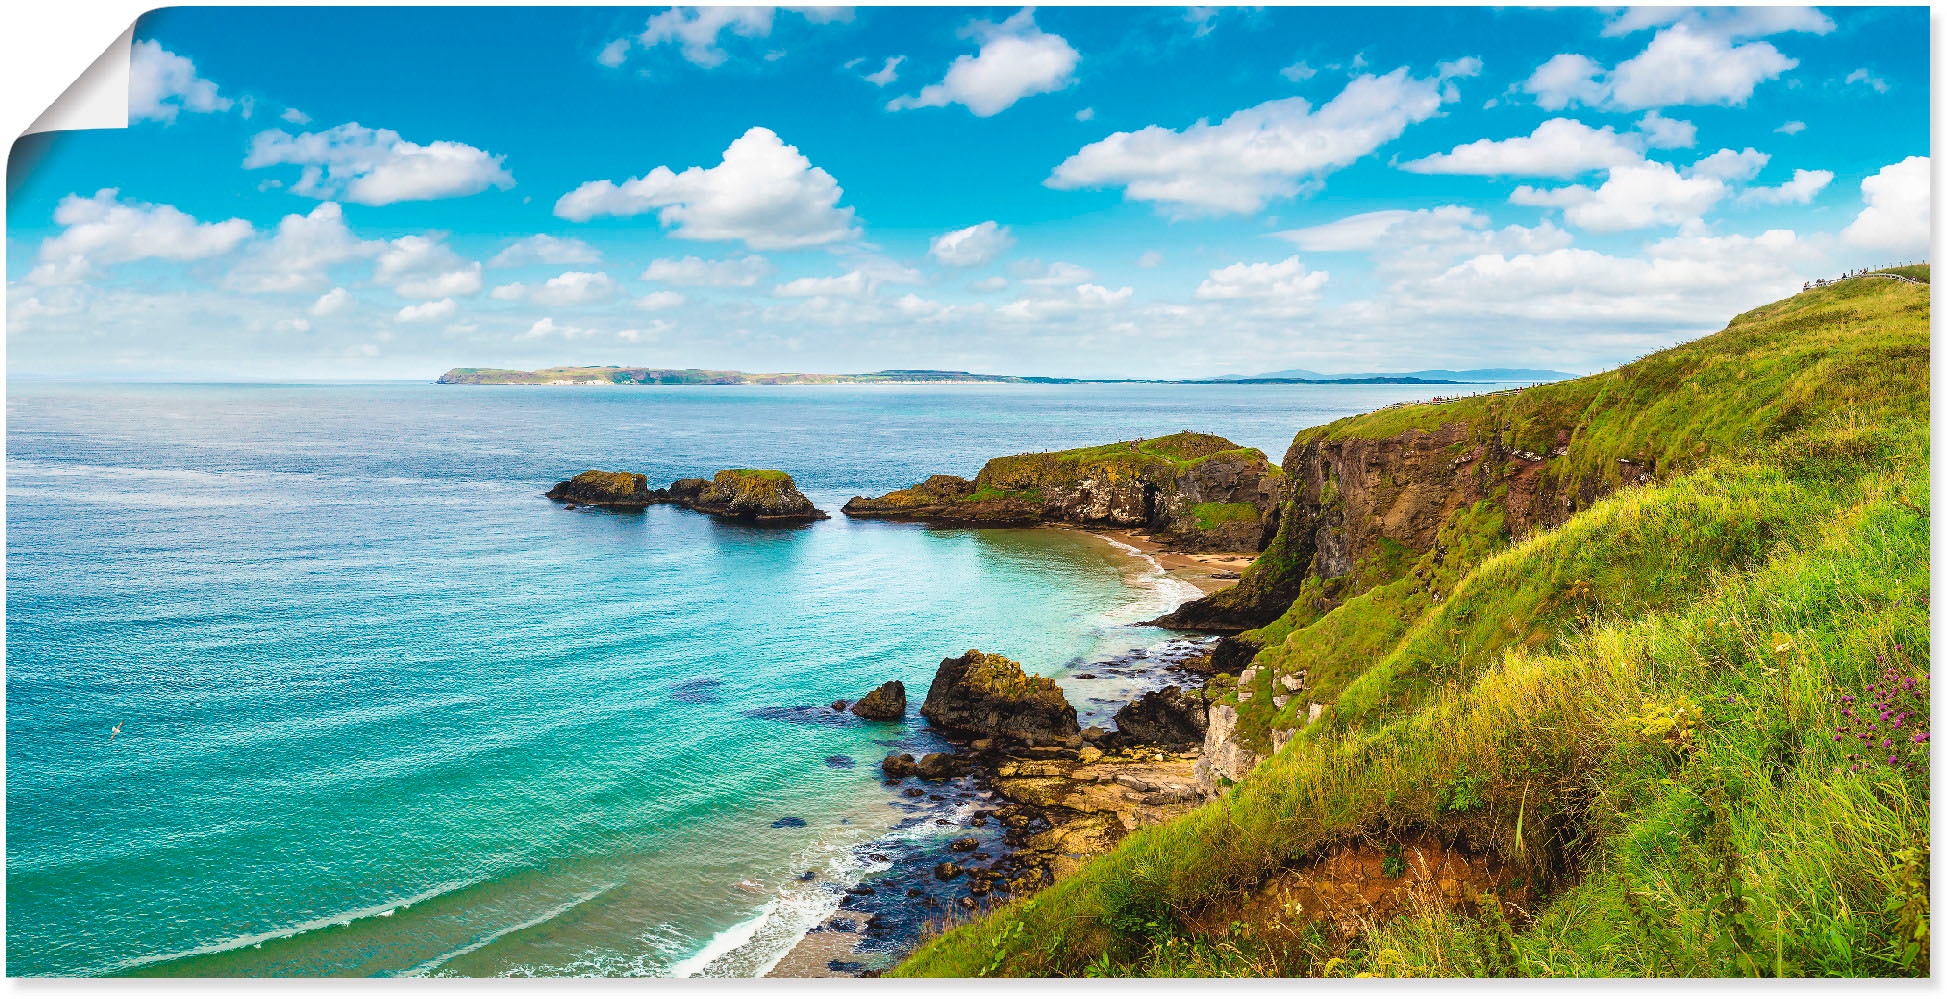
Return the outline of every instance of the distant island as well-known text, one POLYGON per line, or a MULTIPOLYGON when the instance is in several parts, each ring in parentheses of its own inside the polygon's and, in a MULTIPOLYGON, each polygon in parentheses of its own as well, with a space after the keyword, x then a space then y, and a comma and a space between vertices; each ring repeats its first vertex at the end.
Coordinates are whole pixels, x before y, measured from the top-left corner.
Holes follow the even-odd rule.
POLYGON ((1205 379, 1098 379, 1000 375, 929 369, 893 369, 853 374, 785 373, 749 373, 731 370, 678 369, 608 366, 560 366, 529 371, 491 368, 454 368, 441 375, 435 383, 451 385, 797 385, 820 384, 1388 384, 1421 384, 1436 385, 1516 381, 1554 381, 1576 377, 1562 372, 1504 369, 1453 372, 1367 373, 1339 376, 1297 370, 1252 376, 1223 376, 1205 379))

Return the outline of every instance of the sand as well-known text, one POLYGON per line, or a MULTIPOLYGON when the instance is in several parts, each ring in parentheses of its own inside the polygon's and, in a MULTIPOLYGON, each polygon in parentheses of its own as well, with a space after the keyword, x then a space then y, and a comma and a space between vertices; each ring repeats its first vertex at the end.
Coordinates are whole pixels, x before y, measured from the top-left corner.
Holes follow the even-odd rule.
POLYGON ((1195 586, 1206 595, 1236 585, 1236 578, 1254 559, 1256 553, 1224 553, 1196 554, 1168 551, 1148 534, 1132 529, 1094 529, 1088 533, 1131 547, 1155 560, 1164 571, 1195 586))

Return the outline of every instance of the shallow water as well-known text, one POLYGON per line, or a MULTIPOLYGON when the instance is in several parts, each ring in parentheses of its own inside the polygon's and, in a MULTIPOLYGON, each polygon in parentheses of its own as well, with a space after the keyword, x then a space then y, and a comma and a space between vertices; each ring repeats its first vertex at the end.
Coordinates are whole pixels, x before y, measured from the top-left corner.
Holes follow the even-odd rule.
POLYGON ((749 528, 666 507, 635 513, 560 509, 540 492, 584 467, 627 468, 661 481, 736 465, 785 468, 823 509, 944 471, 971 475, 987 456, 1203 429, 1280 455, 1296 429, 1431 391, 1425 386, 994 386, 608 389, 355 386, 86 385, 12 382, 7 403, 8 959, 12 974, 754 974, 828 910, 831 898, 795 879, 816 870, 821 884, 859 876, 856 850, 901 819, 871 767, 907 731, 816 708, 897 677, 917 702, 941 657, 979 646, 1055 675, 1088 658, 1162 642, 1166 634, 1132 625, 1183 598, 1187 589, 1078 531, 944 530, 835 519, 799 529, 749 528))

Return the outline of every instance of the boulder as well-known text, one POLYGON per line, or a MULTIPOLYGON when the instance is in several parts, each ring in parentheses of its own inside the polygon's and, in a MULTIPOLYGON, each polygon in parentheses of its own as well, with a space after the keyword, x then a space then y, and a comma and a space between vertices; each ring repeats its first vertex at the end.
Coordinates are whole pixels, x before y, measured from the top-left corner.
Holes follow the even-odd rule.
POLYGON ((667 491, 649 489, 645 475, 635 473, 588 470, 558 483, 546 494, 548 498, 572 505, 584 505, 637 508, 668 501, 667 491))
POLYGON ((1018 663, 1004 657, 970 649, 965 655, 942 660, 919 713, 936 728, 955 734, 1030 746, 1080 746, 1080 731, 1075 710, 1052 679, 1027 675, 1018 663))
MULTIPOLYGON (((692 509, 722 517, 770 522, 826 520, 828 515, 817 509, 797 488, 791 476, 781 471, 761 469, 728 469, 720 471, 690 499, 682 501, 692 509)), ((669 491, 672 497, 687 493, 697 480, 678 480, 669 491)))
POLYGON ((1121 741, 1125 743, 1177 748, 1196 746, 1203 744, 1207 723, 1207 708, 1200 694, 1172 685, 1145 695, 1118 711, 1114 718, 1121 741))
POLYGON ((889 681, 867 694, 852 705, 851 712, 868 720, 895 721, 904 718, 907 707, 906 691, 901 680, 889 681))

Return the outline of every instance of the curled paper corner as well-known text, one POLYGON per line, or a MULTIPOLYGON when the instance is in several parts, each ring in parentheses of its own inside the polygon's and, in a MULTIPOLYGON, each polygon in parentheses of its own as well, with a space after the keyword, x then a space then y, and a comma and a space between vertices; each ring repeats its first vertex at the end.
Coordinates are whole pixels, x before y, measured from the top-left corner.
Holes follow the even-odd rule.
POLYGON ((26 135, 55 131, 88 129, 127 128, 132 44, 135 24, 131 23, 22 134, 26 135))

